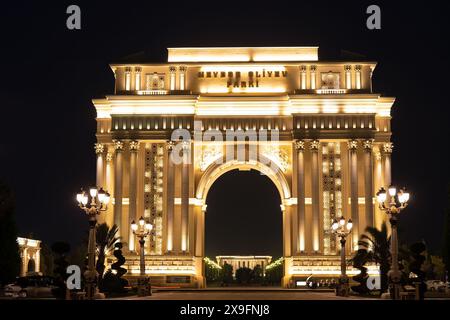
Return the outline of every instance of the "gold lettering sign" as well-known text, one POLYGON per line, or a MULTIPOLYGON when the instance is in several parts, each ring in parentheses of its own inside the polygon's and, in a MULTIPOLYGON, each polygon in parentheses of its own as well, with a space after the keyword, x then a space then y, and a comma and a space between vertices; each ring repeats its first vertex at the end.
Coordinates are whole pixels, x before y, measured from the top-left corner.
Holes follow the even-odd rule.
POLYGON ((226 85, 227 87, 242 88, 248 88, 259 87, 260 82, 258 81, 262 78, 286 78, 288 74, 288 71, 270 70, 263 69, 259 71, 250 71, 246 72, 236 71, 198 71, 198 78, 227 78, 226 85), (242 80, 243 76, 246 76, 247 80, 242 80))

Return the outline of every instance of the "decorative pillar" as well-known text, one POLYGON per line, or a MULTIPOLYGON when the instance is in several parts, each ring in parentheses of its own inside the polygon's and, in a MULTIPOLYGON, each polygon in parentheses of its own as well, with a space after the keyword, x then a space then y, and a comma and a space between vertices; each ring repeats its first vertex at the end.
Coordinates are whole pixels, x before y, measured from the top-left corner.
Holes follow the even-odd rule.
POLYGON ((346 89, 350 89, 352 88, 351 77, 351 65, 346 65, 344 66, 345 72, 345 83, 346 89))
POLYGON ((361 89, 362 84, 361 73, 361 65, 356 65, 355 68, 355 85, 356 89, 361 89))
MULTIPOLYGON (((139 141, 130 141, 129 146, 130 153, 129 174, 129 200, 128 227, 131 228, 132 221, 137 221, 139 217, 137 215, 137 157, 139 146, 139 141)), ((129 249, 130 251, 135 249, 135 236, 130 228, 129 235, 129 249)))
POLYGON ((364 158, 365 192, 365 221, 367 226, 374 226, 374 218, 373 214, 374 212, 373 199, 374 195, 373 188, 373 162, 372 157, 373 139, 369 140, 365 140, 363 143, 364 151, 364 158))
POLYGON ((176 90, 176 68, 175 66, 171 66, 169 67, 170 79, 170 89, 171 91, 176 90))
POLYGON ((310 68, 310 86, 312 90, 315 90, 316 88, 316 67, 315 65, 311 65, 310 68))
POLYGON ((303 65, 300 68, 300 76, 301 74, 300 81, 300 87, 303 91, 304 90, 307 88, 306 67, 307 66, 303 65))
POLYGON ((105 181, 104 176, 105 168, 104 161, 105 163, 104 155, 104 151, 105 149, 103 144, 99 143, 95 143, 95 145, 94 146, 97 158, 96 167, 96 183, 97 187, 105 187, 105 181))
POLYGON ((181 90, 185 90, 186 73, 187 67, 185 66, 180 66, 179 69, 179 89, 181 90))
POLYGON ((312 154, 311 174, 312 176, 312 232, 313 248, 314 252, 318 252, 320 250, 319 219, 320 212, 319 193, 319 150, 320 142, 317 140, 312 140, 310 146, 312 154))
POLYGON ((122 205, 123 189, 123 142, 115 139, 114 144, 115 151, 114 172, 114 223, 118 228, 118 236, 120 236, 121 232, 122 205))
POLYGON ((141 71, 141 67, 135 67, 135 90, 137 91, 141 90, 141 78, 142 80, 141 71))
POLYGON ((283 222, 283 254, 286 258, 292 255, 291 246, 291 206, 284 205, 282 206, 283 222))
POLYGON ((125 67, 125 89, 126 91, 130 91, 131 89, 131 68, 129 67, 125 67))
POLYGON ((173 149, 175 145, 173 141, 169 141, 166 145, 168 153, 167 154, 167 209, 166 232, 166 243, 167 243, 166 247, 168 252, 173 251, 173 238, 174 216, 174 208, 175 176, 174 172, 175 170, 174 163, 171 158, 173 149))
POLYGON ((204 222, 206 210, 206 206, 204 205, 202 206, 195 206, 196 227, 195 236, 196 234, 195 241, 195 256, 199 257, 203 257, 204 255, 204 222))
POLYGON ((391 184, 391 156, 393 149, 394 146, 392 142, 388 142, 383 144, 382 163, 383 168, 384 180, 385 188, 387 189, 391 184))
POLYGON ((349 161, 350 169, 349 167, 350 179, 350 191, 351 211, 351 215, 353 223, 352 234, 353 251, 357 248, 359 235, 359 228, 358 191, 358 177, 357 156, 358 140, 351 140, 348 142, 349 154, 349 161))
POLYGON ((181 185, 181 250, 186 253, 189 249, 188 237, 189 215, 189 180, 190 146, 190 142, 184 141, 183 140, 182 145, 183 155, 181 185))
POLYGON ((297 152, 297 217, 298 215, 297 223, 298 237, 297 242, 298 248, 300 252, 305 252, 305 185, 304 162, 304 153, 305 145, 304 141, 298 140, 295 143, 295 148, 297 152))
POLYGON ((41 269, 40 271, 40 253, 41 249, 39 247, 37 250, 36 248, 35 255, 35 271, 39 273, 40 273, 41 269))

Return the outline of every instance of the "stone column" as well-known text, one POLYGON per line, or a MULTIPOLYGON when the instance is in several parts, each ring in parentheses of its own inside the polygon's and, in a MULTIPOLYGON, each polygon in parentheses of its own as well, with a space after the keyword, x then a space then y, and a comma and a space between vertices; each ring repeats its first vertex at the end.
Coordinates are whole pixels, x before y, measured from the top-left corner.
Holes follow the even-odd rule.
POLYGON ((311 65, 310 68, 310 84, 311 90, 315 90, 316 88, 316 67, 315 65, 311 65))
MULTIPOLYGON (((108 147, 106 147, 106 156, 105 179, 105 185, 104 189, 110 193, 110 194, 114 195, 114 170, 113 157, 113 153, 109 151, 108 147)), ((110 202, 104 215, 104 217, 103 221, 105 221, 108 225, 112 226, 114 223, 114 205, 110 202)))
POLYGON ((41 271, 40 268, 40 253, 41 249, 40 248, 35 251, 35 270, 36 272, 40 272, 41 271))
POLYGON ((346 89, 352 89, 351 76, 351 65, 346 65, 344 66, 345 74, 345 83, 346 89))
POLYGON ((171 66, 169 67, 170 79, 170 89, 171 91, 176 90, 176 68, 175 66, 171 66))
POLYGON ((204 255, 204 222, 206 210, 206 207, 204 207, 196 206, 194 210, 195 210, 196 224, 196 228, 195 235, 196 233, 195 244, 195 256, 199 257, 203 257, 204 255))
POLYGON ((175 181, 175 168, 174 163, 171 158, 172 153, 174 146, 174 142, 168 141, 166 145, 168 151, 167 156, 167 209, 166 232, 166 250, 169 252, 173 251, 173 238, 174 216, 174 203, 175 181))
POLYGON ((292 255, 291 248, 291 209, 290 211, 291 206, 284 205, 282 206, 283 222, 283 256, 288 257, 292 255))
POLYGON ((114 207, 114 223, 118 228, 118 234, 120 237, 121 231, 122 205, 123 189, 123 142, 119 140, 115 140, 114 143, 115 152, 114 171, 114 202, 115 200, 114 207))
POLYGON ((180 66, 179 69, 179 89, 181 90, 185 90, 186 76, 187 67, 185 66, 180 66))
POLYGON ((131 89, 131 67, 125 67, 125 89, 126 91, 130 91, 131 89))
POLYGON ((361 89, 362 85, 361 69, 361 65, 356 65, 355 68, 355 88, 357 89, 361 89))
POLYGON ((374 196, 373 185, 373 161, 372 156, 373 140, 366 140, 363 142, 364 152, 364 164, 365 186, 365 214, 366 226, 374 226, 374 211, 373 200, 374 196))
POLYGON ((382 161, 383 170, 384 178, 384 182, 386 190, 391 184, 391 156, 393 149, 393 143, 389 142, 383 144, 382 161))
POLYGON ((298 237, 297 242, 298 248, 300 252, 305 252, 305 185, 304 162, 304 153, 305 145, 304 141, 299 140, 295 142, 295 148, 297 152, 297 218, 298 216, 297 223, 298 237))
POLYGON ((306 68, 306 67, 307 66, 303 65, 300 68, 300 88, 303 90, 305 90, 307 87, 306 68))
POLYGON ((132 221, 136 222, 139 218, 137 215, 137 157, 139 146, 139 141, 130 141, 129 146, 130 153, 129 172, 129 200, 128 227, 130 228, 129 233, 129 250, 135 250, 135 237, 131 229, 131 225, 132 221))
POLYGON ((348 142, 349 156, 349 163, 350 185, 350 190, 351 212, 351 217, 353 222, 352 235, 352 250, 357 247, 358 240, 359 236, 359 228, 358 191, 358 177, 357 156, 358 140, 351 140, 348 142))
POLYGON ((314 253, 320 250, 319 219, 320 212, 319 193, 319 150, 320 142, 317 140, 312 140, 310 146, 312 154, 311 172, 312 182, 312 239, 314 253))
POLYGON ((96 143, 94 146, 97 158, 96 165, 96 183, 97 187, 101 187, 105 188, 105 158, 104 149, 105 151, 104 145, 100 143, 96 143))
POLYGON ((142 80, 141 71, 142 71, 141 67, 135 67, 135 90, 137 91, 141 90, 141 86, 142 80))
POLYGON ((182 142, 183 157, 182 168, 181 191, 181 250, 186 253, 189 249, 189 238, 188 234, 189 218, 189 168, 190 158, 190 142, 182 142))

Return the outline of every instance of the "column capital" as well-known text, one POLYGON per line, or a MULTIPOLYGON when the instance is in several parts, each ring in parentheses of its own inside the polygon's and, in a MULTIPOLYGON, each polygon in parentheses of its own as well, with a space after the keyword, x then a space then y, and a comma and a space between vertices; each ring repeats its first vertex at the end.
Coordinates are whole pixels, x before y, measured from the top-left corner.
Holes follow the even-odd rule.
POLYGON ((94 146, 95 152, 97 155, 103 153, 104 151, 104 145, 101 143, 95 143, 94 146))
POLYGON ((185 66, 180 66, 179 69, 179 71, 183 73, 187 71, 187 67, 185 66))
POLYGON ((135 72, 139 72, 138 73, 142 71, 141 67, 137 66, 134 68, 135 72))
POLYGON ((392 142, 388 142, 383 144, 383 152, 386 154, 391 154, 393 150, 394 146, 392 142))
POLYGON ((296 140, 295 143, 295 149, 300 152, 303 152, 305 148, 305 142, 302 140, 296 140))
POLYGON ((300 71, 302 72, 306 72, 306 68, 307 69, 305 65, 301 65, 300 67, 300 71))
POLYGON ((114 148, 116 152, 120 152, 123 151, 123 147, 124 145, 122 141, 120 140, 113 140, 114 146, 114 148))
POLYGON ((358 141, 355 139, 351 140, 350 140, 347 142, 349 150, 354 151, 356 151, 358 147, 358 141))
POLYGON ((175 73, 177 68, 175 67, 177 66, 169 66, 169 72, 171 73, 175 73))
POLYGON ((360 72, 361 70, 361 65, 355 65, 355 71, 360 72))
POLYGON ((108 152, 107 152, 106 156, 106 160, 107 162, 111 162, 113 158, 113 157, 112 153, 108 152))
POLYGON ((319 149, 320 144, 319 140, 312 140, 310 143, 310 149, 313 151, 317 152, 319 149))
POLYGON ((132 152, 137 152, 139 149, 139 142, 135 140, 133 140, 129 142, 129 150, 132 152))
POLYGON ((316 65, 311 65, 310 67, 310 71, 313 72, 317 71, 316 70, 316 65))
POLYGON ((346 65, 345 64, 344 69, 346 72, 350 72, 352 68, 352 66, 350 65, 346 65))
POLYGON ((175 146, 175 142, 171 140, 166 142, 166 147, 169 152, 173 151, 173 149, 175 146))
POLYGON ((370 152, 372 151, 373 147, 373 143, 374 139, 368 139, 363 141, 363 147, 365 151, 370 152))

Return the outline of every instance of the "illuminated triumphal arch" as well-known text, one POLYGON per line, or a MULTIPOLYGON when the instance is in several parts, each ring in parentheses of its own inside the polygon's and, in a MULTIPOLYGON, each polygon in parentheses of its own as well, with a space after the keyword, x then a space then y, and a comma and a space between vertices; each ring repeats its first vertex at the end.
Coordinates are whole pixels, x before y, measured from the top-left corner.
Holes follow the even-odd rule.
POLYGON ((169 48, 167 63, 151 63, 144 60, 111 64, 115 77, 115 94, 93 100, 97 113, 97 184, 113 193, 112 206, 100 217, 110 225, 115 224, 119 227, 127 259, 128 276, 139 275, 139 265, 135 238, 130 230, 130 222, 143 216, 154 225, 150 240, 146 242, 146 271, 154 283, 204 287, 204 220, 207 213, 206 198, 209 189, 216 179, 227 171, 255 169, 268 176, 280 193, 283 224, 283 252, 285 260, 284 287, 298 278, 311 275, 336 276, 340 273, 337 241, 330 231, 332 219, 342 216, 352 218, 354 226, 348 248, 350 253, 357 248, 358 237, 368 225, 380 225, 384 218, 374 204, 374 190, 390 184, 390 159, 392 150, 390 123, 390 111, 395 99, 383 97, 373 92, 371 79, 376 63, 369 61, 319 61, 317 47, 259 47, 255 48, 169 48))

